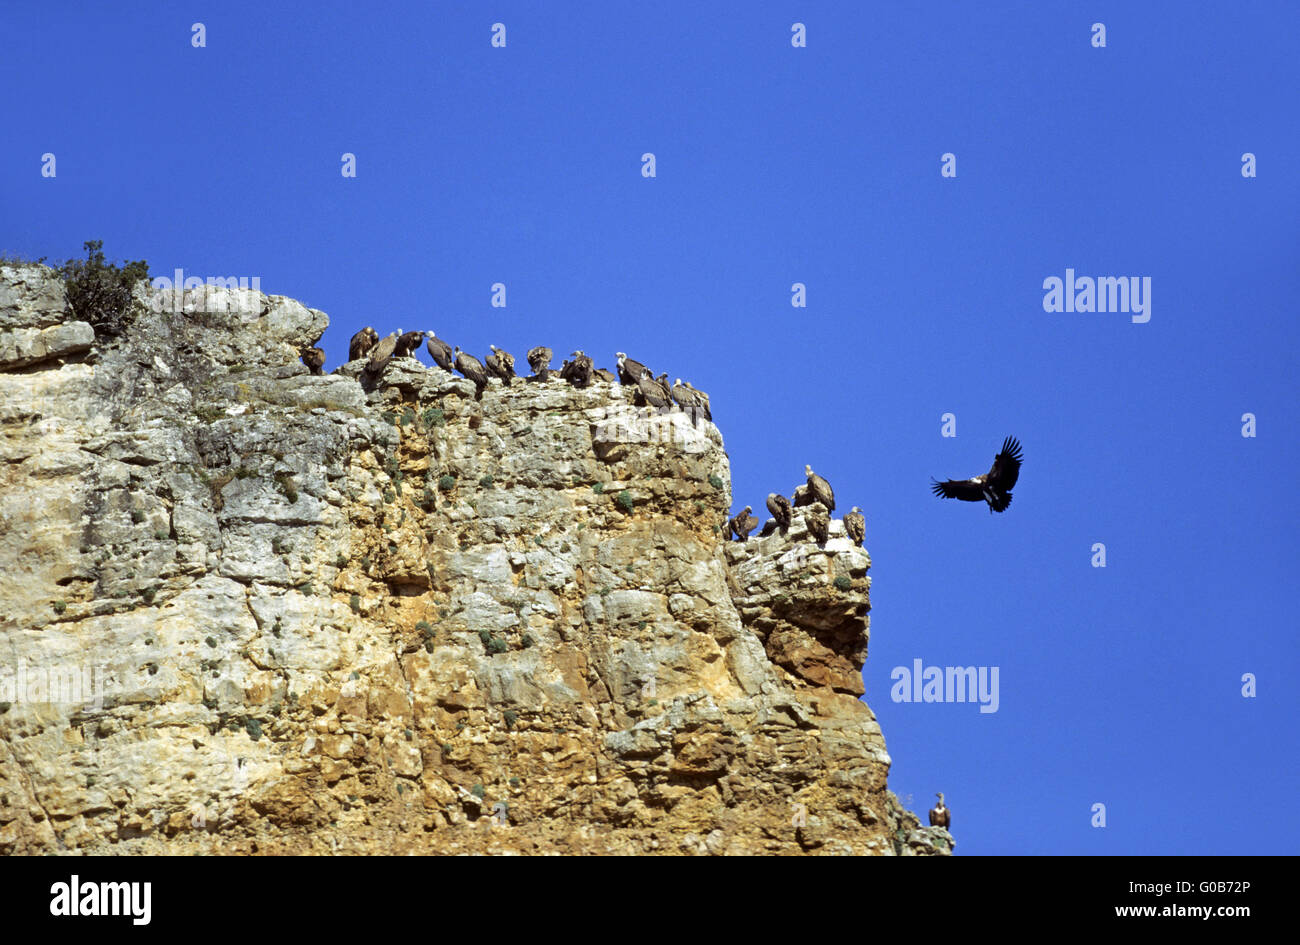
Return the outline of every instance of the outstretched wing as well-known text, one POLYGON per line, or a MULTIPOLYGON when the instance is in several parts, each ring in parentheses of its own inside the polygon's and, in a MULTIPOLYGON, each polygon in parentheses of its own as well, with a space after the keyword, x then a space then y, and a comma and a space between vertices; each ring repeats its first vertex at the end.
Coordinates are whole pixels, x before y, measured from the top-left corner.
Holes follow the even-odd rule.
POLYGON ((949 480, 941 482, 932 480, 932 490, 935 495, 945 498, 955 498, 966 501, 984 501, 983 487, 978 483, 967 480, 949 480))
POLYGON ((1007 437, 1000 452, 996 456, 993 464, 986 478, 988 485, 996 491, 1009 491, 1016 485, 1022 461, 1021 446, 1014 437, 1007 437))

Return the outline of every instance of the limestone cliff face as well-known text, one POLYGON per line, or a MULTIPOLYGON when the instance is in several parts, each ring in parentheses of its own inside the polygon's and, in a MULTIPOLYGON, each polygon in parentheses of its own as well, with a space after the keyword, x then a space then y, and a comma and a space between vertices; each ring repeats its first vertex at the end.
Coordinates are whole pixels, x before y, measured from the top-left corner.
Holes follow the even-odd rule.
POLYGON ((380 385, 363 385, 358 362, 323 378, 309 375, 296 353, 325 331, 327 316, 286 298, 230 289, 172 299, 158 313, 141 286, 132 327, 118 338, 96 339, 90 325, 68 321, 61 283, 39 266, 0 271, 0 853, 129 852, 946 853, 947 834, 920 827, 885 788, 890 759, 870 708, 858 700, 867 646, 869 559, 836 524, 824 550, 808 540, 799 521, 789 536, 724 544, 717 528, 730 504, 729 465, 717 427, 679 414, 652 417, 615 384, 493 383, 478 402, 471 383, 405 358, 391 363, 380 385))

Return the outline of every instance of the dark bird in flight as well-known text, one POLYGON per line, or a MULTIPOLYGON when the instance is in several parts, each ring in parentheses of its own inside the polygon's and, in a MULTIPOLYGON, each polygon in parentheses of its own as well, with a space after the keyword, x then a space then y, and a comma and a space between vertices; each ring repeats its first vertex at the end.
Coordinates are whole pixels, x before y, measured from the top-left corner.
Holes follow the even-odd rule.
POLYGON ((308 347, 302 352, 301 357, 303 363, 307 365, 313 375, 323 375, 323 367, 325 363, 326 357, 324 350, 318 347, 308 347))
POLYGON ((1004 512, 1012 502, 1011 490, 1017 482, 1022 460, 1021 446, 1014 437, 1007 437, 991 468, 988 473, 966 480, 933 481, 932 490, 936 496, 974 502, 986 501, 991 512, 1004 512))
POLYGON ((378 341, 378 336, 374 328, 370 326, 366 326, 351 337, 349 348, 349 361, 353 361, 365 356, 378 341))
POLYGON ((424 333, 426 338, 426 349, 436 365, 449 372, 453 371, 453 349, 445 341, 438 339, 433 331, 429 330, 424 333))
POLYGON ((937 793, 938 801, 937 806, 929 811, 929 822, 931 827, 940 827, 945 829, 949 829, 950 823, 950 811, 945 805, 943 800, 944 796, 942 792, 937 793))

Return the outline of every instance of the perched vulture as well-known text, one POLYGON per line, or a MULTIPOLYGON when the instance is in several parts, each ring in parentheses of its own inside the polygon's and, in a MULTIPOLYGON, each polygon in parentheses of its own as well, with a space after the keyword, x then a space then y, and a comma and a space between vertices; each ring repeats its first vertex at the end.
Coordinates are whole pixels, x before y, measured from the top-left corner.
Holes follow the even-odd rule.
POLYGON ((425 337, 424 333, 419 331, 403 332, 399 331, 399 335, 394 352, 394 357, 412 357, 425 337))
POLYGON ((709 395, 702 391, 696 390, 688 380, 683 385, 697 396, 704 416, 706 420, 712 421, 711 407, 710 402, 709 395))
POLYGON ((399 335, 396 331, 378 341, 378 342, 371 350, 365 369, 366 373, 373 375, 381 374, 394 354, 399 335))
POLYGON ((541 381, 548 380, 550 372, 549 367, 554 354, 550 347, 538 346, 530 349, 527 353, 526 358, 535 378, 541 381))
POLYGON ((812 501, 819 502, 827 508, 828 512, 833 512, 835 508, 835 501, 831 486, 825 479, 814 473, 811 466, 806 464, 805 469, 807 480, 807 487, 812 501))
POLYGON ((426 342, 426 349, 436 365, 449 372, 453 371, 453 349, 444 341, 437 338, 434 332, 430 330, 425 332, 426 342))
POLYGON ((722 527, 722 533, 723 541, 728 541, 732 539, 733 535, 730 520, 724 517, 722 527))
POLYGON ((691 414, 693 424, 698 426, 699 417, 705 413, 702 398, 698 392, 683 384, 681 379, 677 378, 670 391, 673 399, 683 410, 691 414))
POLYGON ((949 829, 950 823, 950 811, 945 805, 943 792, 937 793, 938 801, 937 806, 929 811, 929 822, 931 827, 940 827, 945 829, 949 829))
POLYGON ((303 363, 307 365, 313 375, 323 375, 323 367, 325 363, 326 357, 324 350, 318 347, 309 347, 302 352, 301 357, 303 363))
POLYGON ((810 505, 815 501, 808 486, 806 485, 801 485, 796 487, 793 493, 793 507, 802 507, 810 505))
POLYGON ((858 507, 854 506, 844 518, 844 522, 847 535, 857 546, 861 547, 865 537, 865 519, 858 507))
POLYGON ((644 370, 638 383, 638 388, 643 404, 661 410, 671 407, 672 402, 670 393, 659 382, 652 378, 648 370, 644 370))
POLYGON ((752 510, 751 506, 746 506, 743 511, 729 521, 730 529, 740 542, 745 542, 750 534, 759 524, 759 520, 750 514, 752 510))
POLYGON ((489 374, 502 380, 505 386, 510 386, 512 379, 515 375, 513 356, 507 352, 498 348, 494 345, 489 346, 493 353, 486 358, 486 366, 489 374))
POLYGON ((484 366, 477 358, 463 351, 458 346, 453 349, 455 354, 454 368, 475 384, 476 392, 476 400, 481 400, 482 394, 487 385, 488 377, 484 366))
POLYGON ((375 328, 367 326, 352 336, 349 347, 349 361, 353 361, 366 356, 379 340, 375 328))
POLYGON ((1017 482, 1022 460, 1021 446, 1014 437, 1007 437, 1000 452, 996 455, 989 473, 966 480, 933 481, 932 490, 936 496, 974 502, 986 501, 991 512, 1004 512, 1012 502, 1011 490, 1017 482))
POLYGON ((573 360, 567 363, 561 372, 561 376, 575 387, 580 388, 585 388, 589 386, 594 370, 592 359, 580 350, 572 353, 573 360))
POLYGON ((648 370, 645 365, 635 360, 628 358, 624 352, 616 352, 618 378, 622 384, 630 386, 638 386, 642 374, 648 370))
POLYGON ((783 495, 774 493, 767 496, 766 506, 783 535, 787 533, 792 523, 792 509, 790 501, 783 495))
POLYGON ((809 532, 818 544, 825 544, 829 536, 830 517, 827 508, 820 503, 813 503, 804 514, 805 522, 809 532))
POLYGON ((607 369, 601 368, 596 368, 593 373, 593 377, 604 382, 611 383, 616 382, 617 378, 615 374, 607 369))
POLYGON ((775 533, 778 527, 778 522, 774 519, 769 519, 764 525, 758 537, 766 537, 775 533))

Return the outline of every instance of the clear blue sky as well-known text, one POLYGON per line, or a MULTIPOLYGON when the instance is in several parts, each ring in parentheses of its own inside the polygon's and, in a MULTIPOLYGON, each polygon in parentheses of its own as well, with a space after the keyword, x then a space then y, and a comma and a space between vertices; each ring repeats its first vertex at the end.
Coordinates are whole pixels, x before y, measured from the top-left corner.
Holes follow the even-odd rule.
POLYGON ((807 461, 832 482, 842 508, 863 507, 874 568, 872 639, 864 683, 895 760, 889 783, 920 812, 946 792, 961 853, 1297 853, 1298 827, 1297 488, 1300 88, 1300 3, 803 3, 689 3, 301 4, 295 13, 262 3, 6 3, 0 15, 6 112, 0 155, 0 250, 64 259, 98 237, 111 257, 147 258, 154 272, 248 277, 330 313, 329 369, 358 327, 431 329, 472 351, 583 348, 608 367, 618 349, 709 391, 730 454, 738 506, 796 486, 807 461), (892 667, 924 663, 1000 667, 1000 710, 981 715, 974 704, 893 704, 892 667), (1151 322, 1115 313, 1045 313, 1043 279, 1077 274, 1152 278, 1151 322), (928 478, 980 474, 1008 433, 1023 441, 1026 466, 1007 514, 931 496, 928 478), (490 285, 507 284, 508 308, 490 307, 490 285), (807 284, 808 308, 790 306, 791 283, 807 284), (808 48, 791 48, 793 22, 806 23, 808 48), (1258 675, 1258 698, 1241 697, 1242 674, 1258 675), (642 153, 657 155, 657 179, 640 176, 642 153), (957 155, 957 178, 940 177, 942 153, 957 155), (357 179, 339 174, 343 152, 357 155, 357 179), (1258 178, 1242 178, 1242 153, 1257 155, 1258 178), (192 22, 205 23, 207 48, 191 48, 192 22), (1093 542, 1106 543, 1107 568, 1091 567, 1093 542), (57 178, 40 177, 43 153, 56 154, 57 178), (957 415, 957 438, 940 436, 943 413, 957 415), (1090 827, 1092 804, 1106 804, 1107 827, 1090 827), (506 24, 506 48, 491 47, 491 24, 506 24), (1107 25, 1106 49, 1089 43, 1095 21, 1107 25), (1243 413, 1257 415, 1258 436, 1241 437, 1243 413))

